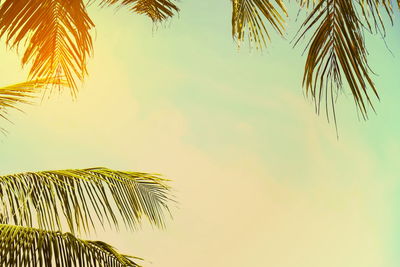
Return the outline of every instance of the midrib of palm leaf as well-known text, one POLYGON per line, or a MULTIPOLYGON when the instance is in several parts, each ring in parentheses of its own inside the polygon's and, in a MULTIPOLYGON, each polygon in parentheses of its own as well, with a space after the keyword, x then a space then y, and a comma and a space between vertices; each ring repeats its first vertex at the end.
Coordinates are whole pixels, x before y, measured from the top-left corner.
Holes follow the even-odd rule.
MULTIPOLYGON (((56 1, 48 1, 49 5, 48 10, 53 11, 49 14, 52 18, 42 31, 48 35, 48 42, 44 42, 42 47, 39 46, 41 51, 37 52, 30 74, 31 77, 47 77, 52 78, 65 76, 69 85, 73 90, 74 95, 77 89, 76 79, 82 81, 87 73, 86 64, 86 58, 90 51, 92 45, 90 36, 87 31, 92 23, 87 18, 87 23, 88 27, 79 27, 79 30, 74 34, 71 22, 66 19, 73 12, 68 12, 68 8, 72 11, 71 7, 66 7, 74 2, 81 2, 74 0, 58 0, 56 1), (85 39, 89 42, 85 45, 85 39), (47 51, 51 51, 49 54, 47 51)), ((28 63, 31 58, 29 46, 22 60, 23 64, 28 63)), ((32 38, 31 43, 35 48, 35 43, 40 43, 43 36, 40 35, 36 38, 32 38)), ((75 9, 78 10, 78 5, 75 4, 75 9)), ((85 19, 83 11, 81 15, 85 19)))

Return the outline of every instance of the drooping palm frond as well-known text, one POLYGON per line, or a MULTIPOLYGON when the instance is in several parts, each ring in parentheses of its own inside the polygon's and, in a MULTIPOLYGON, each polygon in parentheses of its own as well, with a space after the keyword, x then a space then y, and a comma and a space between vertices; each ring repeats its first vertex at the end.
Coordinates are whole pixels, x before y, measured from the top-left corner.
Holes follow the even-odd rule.
POLYGON ((238 41, 239 44, 244 41, 247 35, 250 42, 255 43, 256 47, 261 48, 266 45, 268 39, 270 41, 270 35, 266 25, 266 20, 279 34, 283 35, 285 30, 284 23, 284 16, 287 16, 286 9, 282 0, 268 1, 270 0, 232 0, 232 35, 234 39, 238 41), (275 2, 275 5, 270 2, 275 2))
POLYGON ((125 6, 129 8, 132 11, 136 13, 145 15, 151 18, 155 22, 160 22, 171 17, 173 17, 176 12, 179 12, 179 9, 174 0, 101 0, 100 4, 103 6, 116 5, 120 7, 125 6))
POLYGON ((127 267, 140 267, 133 260, 140 258, 119 254, 113 247, 106 243, 99 241, 88 241, 79 239, 70 233, 52 232, 33 228, 18 226, 0 224, 0 266, 15 267, 19 267, 23 266, 30 267, 47 267, 51 266, 66 267, 80 267, 84 266, 91 267, 104 266, 127 267))
POLYGON ((168 192, 169 188, 165 183, 166 180, 154 175, 144 173, 115 171, 105 168, 92 168, 88 169, 30 172, 0 176, 0 208, 6 222, 12 221, 18 225, 32 226, 35 218, 40 229, 61 230, 62 221, 66 220, 71 231, 89 231, 90 226, 95 227, 95 218, 105 227, 105 223, 118 228, 119 223, 117 216, 120 216, 128 227, 135 228, 139 226, 143 217, 147 217, 152 224, 158 227, 164 227, 165 212, 169 212, 167 205, 170 199, 168 192), (62 210, 62 216, 58 210, 62 210))
POLYGON ((358 109, 365 119, 367 116, 368 106, 373 108, 369 93, 369 89, 379 98, 374 84, 370 76, 370 71, 366 57, 367 53, 364 41, 362 25, 353 1, 343 0, 321 0, 313 9, 302 26, 303 30, 296 43, 308 32, 312 29, 316 29, 311 38, 311 40, 307 46, 308 53, 303 81, 306 91, 314 99, 316 110, 319 113, 322 100, 324 100, 328 118, 329 118, 328 110, 331 106, 335 122, 335 102, 338 95, 342 89, 343 83, 342 75, 344 76, 348 84, 358 109))
POLYGON ((0 37, 5 37, 7 46, 15 49, 23 45, 25 49, 22 60, 22 65, 31 64, 30 73, 30 79, 42 79, 53 80, 59 77, 65 77, 73 95, 75 95, 77 88, 77 80, 82 80, 87 73, 86 66, 86 60, 92 49, 92 41, 89 31, 94 25, 87 14, 83 0, 29 0, 23 1, 5 0, 0 7, 0 37))

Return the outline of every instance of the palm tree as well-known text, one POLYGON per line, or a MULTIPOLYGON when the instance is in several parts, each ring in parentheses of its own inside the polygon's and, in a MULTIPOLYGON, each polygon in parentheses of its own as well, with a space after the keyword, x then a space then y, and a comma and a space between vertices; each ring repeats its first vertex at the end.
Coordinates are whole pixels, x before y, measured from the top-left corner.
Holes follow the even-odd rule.
POLYGON ((165 212, 169 212, 167 204, 170 200, 169 188, 166 184, 166 180, 154 175, 144 173, 116 171, 105 168, 92 168, 88 169, 30 172, 0 176, 0 266, 33 266, 37 267, 52 266, 89 266, 140 266, 134 261, 140 258, 120 254, 111 246, 104 242, 82 240, 76 237, 75 233, 88 232, 97 225, 113 227, 119 229, 121 217, 124 224, 131 229, 135 229, 140 225, 143 218, 147 218, 152 224, 158 227, 164 227, 165 212), (62 222, 66 222, 71 233, 62 233, 62 222), (36 224, 38 228, 32 228, 36 224))
MULTIPOLYGON (((309 35, 305 50, 308 54, 304 71, 303 84, 306 94, 313 99, 317 114, 324 106, 328 117, 330 113, 335 117, 335 105, 338 95, 345 89, 350 89, 357 108, 363 118, 367 118, 369 107, 373 109, 371 94, 379 99, 378 92, 371 76, 372 72, 368 64, 364 33, 385 33, 385 24, 381 14, 386 13, 391 21, 394 13, 393 5, 400 5, 400 1, 382 0, 297 0, 289 3, 298 5, 299 10, 306 10, 308 14, 295 39, 295 46, 309 35)), ((90 32, 94 25, 87 12, 87 6, 96 2, 100 7, 126 7, 134 13, 146 15, 157 23, 174 16, 179 10, 174 0, 28 0, 24 1, 4 0, 0 7, 0 37, 4 37, 8 47, 16 49, 23 46, 25 50, 22 57, 22 65, 30 65, 29 79, 43 79, 54 80, 64 76, 73 96, 77 93, 78 88, 77 81, 83 80, 87 74, 86 63, 93 50, 92 38, 90 32)), ((271 37, 269 27, 281 35, 285 35, 285 20, 288 15, 284 0, 232 0, 232 34, 239 46, 246 38, 259 49, 266 46, 271 37)))

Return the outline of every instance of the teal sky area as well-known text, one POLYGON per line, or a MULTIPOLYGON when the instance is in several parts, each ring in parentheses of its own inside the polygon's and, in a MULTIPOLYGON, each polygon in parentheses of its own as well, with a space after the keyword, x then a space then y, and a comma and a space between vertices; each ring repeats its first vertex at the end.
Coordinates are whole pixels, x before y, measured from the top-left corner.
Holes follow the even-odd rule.
MULTIPOLYGON (((3 122, 10 134, 0 138, 1 174, 28 171, 103 166, 118 169, 161 173, 171 180, 178 203, 171 208, 175 219, 168 221, 166 230, 157 230, 147 226, 135 233, 99 230, 89 238, 106 240, 124 252, 143 257, 148 261, 143 265, 157 267, 215 266, 344 267, 394 267, 399 265, 400 226, 400 119, 400 99, 398 67, 400 60, 399 18, 395 18, 395 26, 387 28, 386 46, 379 36, 367 38, 370 65, 377 74, 375 80, 382 101, 374 101, 377 115, 371 111, 369 120, 365 122, 358 118, 352 98, 347 89, 339 98, 338 109, 339 140, 334 125, 328 124, 324 115, 316 116, 311 101, 304 96, 301 83, 305 59, 301 47, 293 49, 290 42, 299 26, 294 1, 290 3, 286 41, 272 32, 272 41, 264 51, 251 50, 245 43, 239 50, 231 37, 230 18, 230 1, 199 1, 180 1, 180 15, 162 25, 154 26, 150 20, 124 10, 102 9, 92 6, 89 10, 96 25, 94 55, 89 64, 89 76, 83 85, 76 101, 72 101, 68 92, 56 93, 34 106, 24 108, 25 113, 12 112, 11 117, 13 124, 3 122)), ((24 80, 17 56, 1 47, 0 82, 4 85, 24 80)))

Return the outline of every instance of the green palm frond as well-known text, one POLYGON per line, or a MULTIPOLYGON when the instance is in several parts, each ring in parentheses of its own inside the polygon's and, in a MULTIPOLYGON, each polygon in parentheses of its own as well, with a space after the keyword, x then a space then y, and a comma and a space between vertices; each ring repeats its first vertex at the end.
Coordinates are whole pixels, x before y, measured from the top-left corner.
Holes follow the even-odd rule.
POLYGON ((3 222, 13 222, 18 225, 34 226, 34 218, 37 222, 40 229, 61 230, 62 221, 66 220, 71 232, 82 231, 88 232, 90 227, 95 228, 96 218, 104 227, 106 223, 117 228, 119 225, 118 216, 122 217, 125 225, 133 229, 139 227, 143 217, 147 218, 154 225, 158 227, 164 227, 165 212, 169 212, 167 205, 170 200, 169 193, 169 187, 165 184, 166 180, 150 174, 135 172, 125 172, 112 170, 105 168, 92 168, 88 169, 30 172, 0 176, 0 207, 4 218, 3 222))
POLYGON ((312 29, 316 29, 311 38, 311 40, 308 44, 308 54, 303 81, 307 93, 314 99, 316 110, 319 113, 322 101, 324 101, 328 118, 329 120, 329 109, 331 108, 336 123, 335 108, 336 99, 343 87, 343 76, 345 77, 350 89, 357 107, 365 119, 367 116, 367 110, 368 106, 373 108, 369 93, 369 88, 379 98, 374 84, 370 76, 370 70, 366 58, 367 52, 365 47, 362 24, 353 1, 343 0, 321 0, 313 9, 302 26, 303 31, 297 42, 308 32, 312 29))
POLYGON ((110 5, 118 5, 119 7, 126 6, 132 11, 136 13, 145 15, 151 18, 155 22, 160 22, 164 20, 174 16, 176 12, 179 12, 179 9, 174 0, 101 0, 100 4, 103 6, 105 5, 109 6, 110 5))
POLYGON ((0 224, 0 266, 15 267, 25 266, 28 267, 46 267, 50 266, 67 267, 80 267, 84 266, 91 267, 104 266, 127 267, 140 267, 132 260, 140 258, 119 254, 113 247, 106 243, 99 241, 90 241, 78 239, 72 233, 66 233, 47 231, 33 228, 18 226, 0 224))
POLYGON ((17 48, 23 45, 25 49, 22 60, 23 65, 30 64, 30 79, 42 79, 53 80, 59 77, 65 77, 68 85, 71 89, 71 93, 75 96, 77 88, 77 80, 82 80, 87 73, 86 66, 87 57, 90 55, 92 48, 92 41, 89 30, 94 26, 87 13, 84 4, 82 0, 27 0, 23 1, 5 0, 0 7, 0 37, 5 37, 7 46, 11 48, 17 48))
POLYGON ((285 30, 284 23, 284 16, 287 16, 287 12, 282 0, 268 1, 270 0, 232 0, 232 35, 234 39, 238 41, 239 44, 245 40, 246 34, 248 37, 250 42, 255 43, 256 47, 261 48, 266 45, 268 39, 270 41, 270 35, 266 25, 266 20, 279 34, 283 35, 285 30), (275 5, 270 2, 275 2, 275 5))

